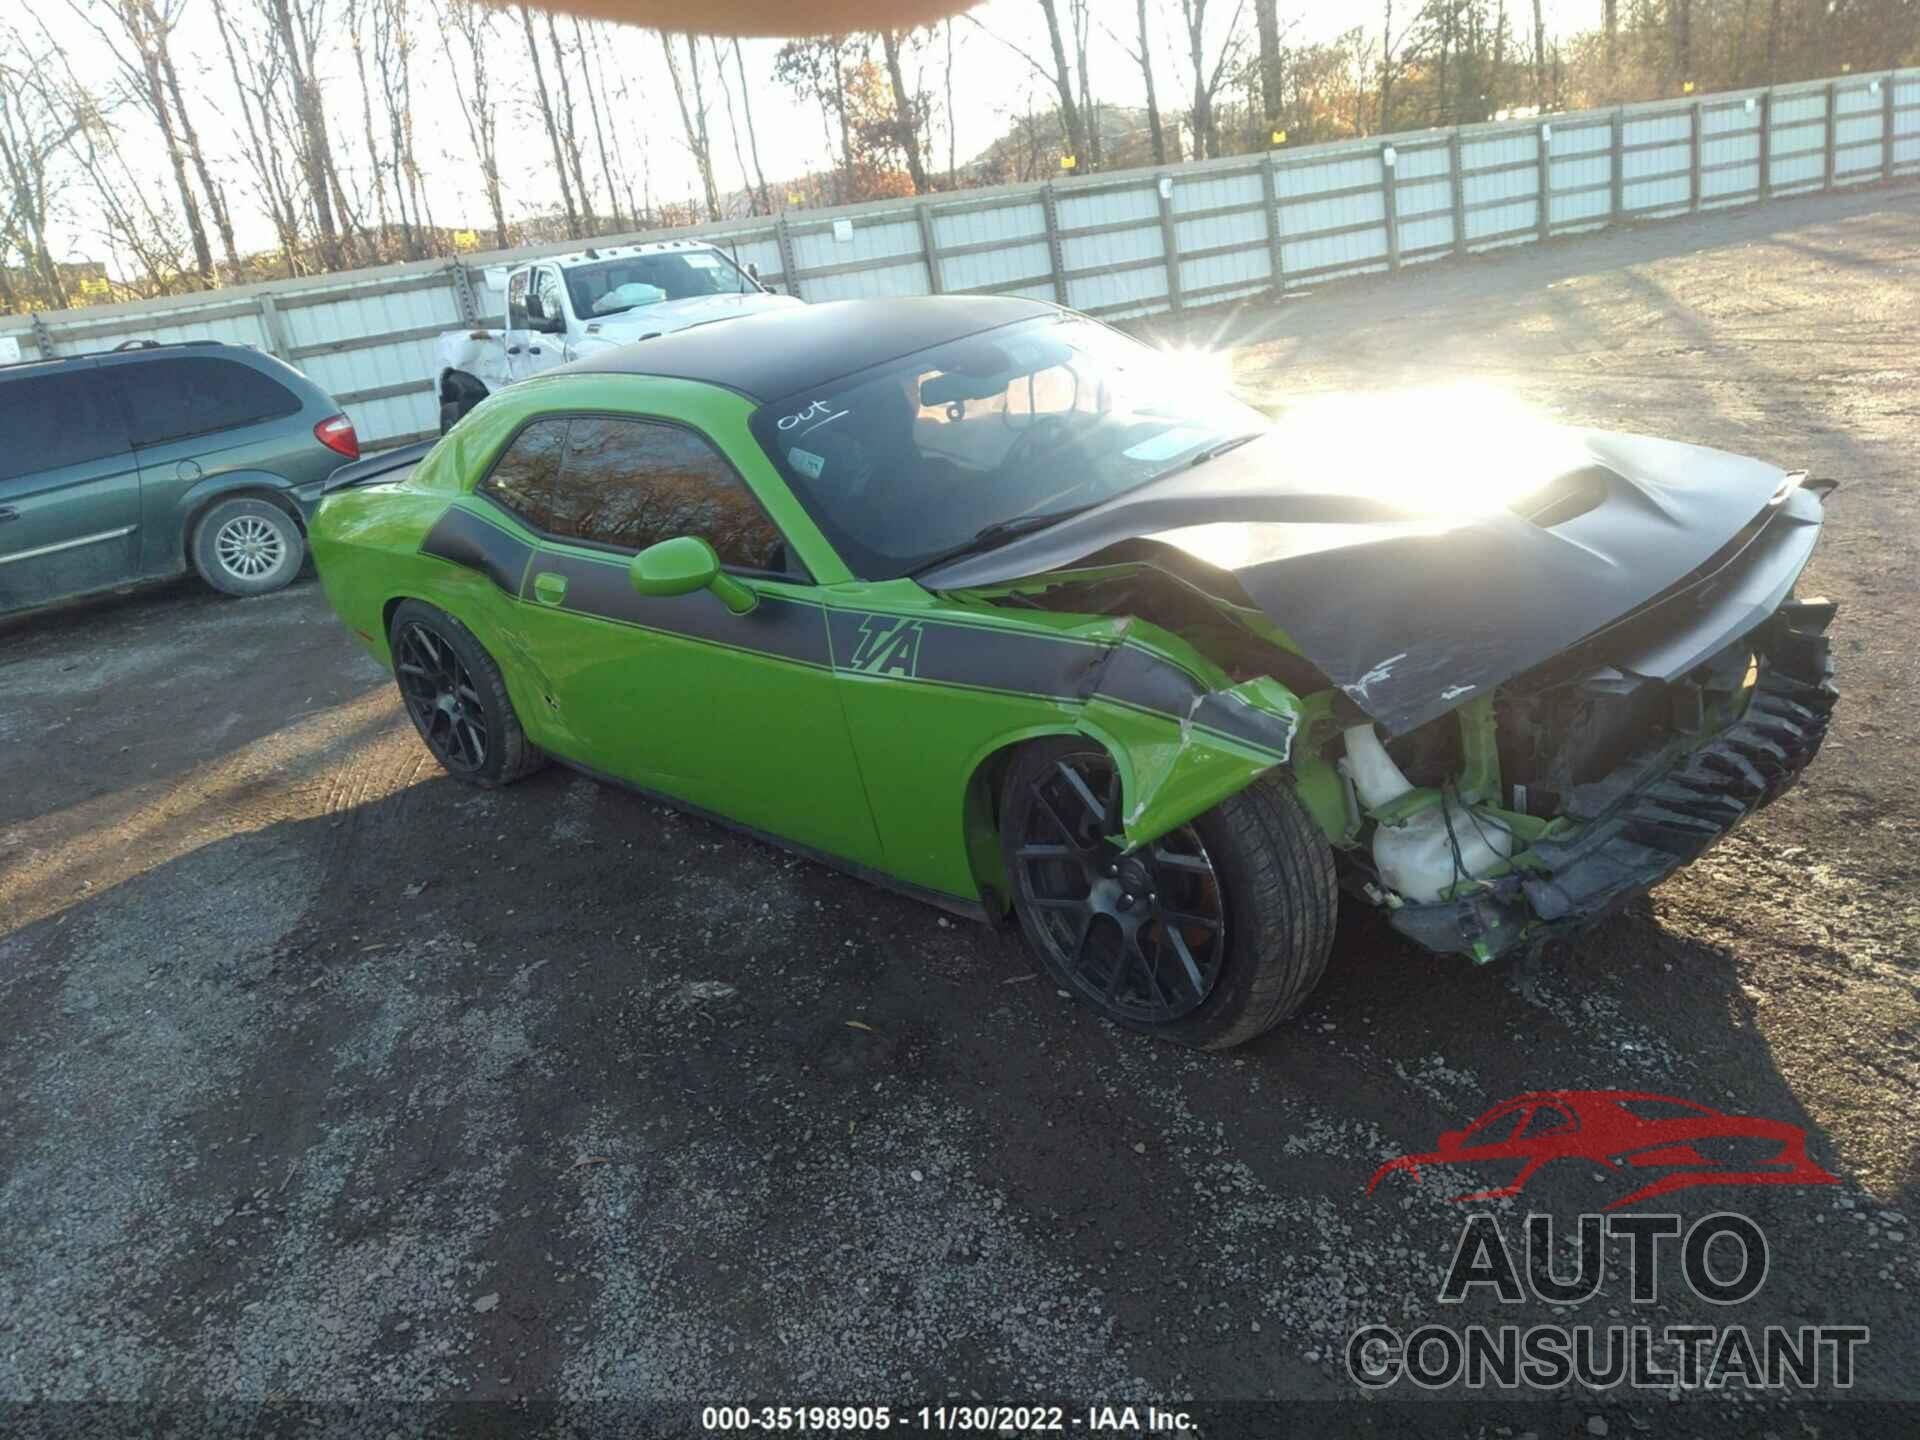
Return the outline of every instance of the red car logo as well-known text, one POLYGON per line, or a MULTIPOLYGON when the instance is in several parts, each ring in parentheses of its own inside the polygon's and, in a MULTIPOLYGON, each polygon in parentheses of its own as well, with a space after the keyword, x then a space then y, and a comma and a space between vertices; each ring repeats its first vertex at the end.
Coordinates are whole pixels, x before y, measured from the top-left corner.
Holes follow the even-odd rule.
POLYGON ((1520 1162, 1520 1169, 1506 1186, 1451 1197, 1459 1203, 1517 1195, 1540 1167, 1557 1160, 1580 1160, 1631 1179, 1650 1174, 1649 1182, 1603 1207, 1610 1210, 1696 1185, 1835 1184, 1838 1178, 1807 1157, 1803 1128, 1758 1117, 1735 1116, 1671 1096, 1629 1091, 1572 1090, 1529 1093, 1494 1106, 1466 1129, 1442 1133, 1433 1152, 1399 1157, 1380 1167, 1368 1184, 1369 1195, 1390 1172, 1408 1171, 1417 1182, 1421 1166, 1520 1162))

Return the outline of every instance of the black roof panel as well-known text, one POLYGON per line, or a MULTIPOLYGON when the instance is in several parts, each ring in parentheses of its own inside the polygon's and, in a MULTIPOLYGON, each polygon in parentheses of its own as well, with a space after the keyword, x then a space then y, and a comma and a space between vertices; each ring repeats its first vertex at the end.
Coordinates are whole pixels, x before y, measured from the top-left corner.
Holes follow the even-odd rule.
POLYGON ((566 366, 559 373, 613 373, 681 378, 724 386, 765 403, 958 338, 1019 321, 1060 313, 1054 304, 1012 297, 976 296, 927 296, 837 301, 781 308, 646 339, 566 366))

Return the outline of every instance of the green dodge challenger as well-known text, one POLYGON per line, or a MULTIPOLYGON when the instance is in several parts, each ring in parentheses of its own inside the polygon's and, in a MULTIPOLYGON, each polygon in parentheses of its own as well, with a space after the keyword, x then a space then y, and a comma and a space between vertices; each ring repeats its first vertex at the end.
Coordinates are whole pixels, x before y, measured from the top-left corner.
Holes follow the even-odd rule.
POLYGON ((1247 1041, 1300 1007, 1325 969, 1343 885, 1424 947, 1483 961, 1569 933, 1662 879, 1786 788, 1819 748, 1835 696, 1825 634, 1834 606, 1793 594, 1819 532, 1828 484, 1760 462, 1670 441, 1471 418, 1450 401, 1382 422, 1272 423, 1203 379, 1204 367, 1052 305, 1011 298, 940 297, 801 306, 654 339, 569 366, 489 398, 439 442, 339 471, 312 527, 312 549, 332 606, 395 678, 422 740, 457 779, 497 787, 554 759, 758 833, 961 913, 1013 923, 1057 980, 1121 1024, 1213 1049, 1247 1041))

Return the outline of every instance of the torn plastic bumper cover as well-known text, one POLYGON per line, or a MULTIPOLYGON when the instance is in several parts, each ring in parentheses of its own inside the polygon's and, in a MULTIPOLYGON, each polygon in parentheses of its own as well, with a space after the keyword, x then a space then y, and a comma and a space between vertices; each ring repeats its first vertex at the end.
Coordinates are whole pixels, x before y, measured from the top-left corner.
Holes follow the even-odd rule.
POLYGON ((1524 943, 1532 946, 1595 921, 1693 860, 1741 821, 1787 789, 1820 749, 1837 695, 1825 629, 1835 610, 1826 602, 1788 602, 1748 639, 1756 653, 1757 680, 1745 711, 1735 722, 1690 747, 1671 743, 1633 755, 1605 777, 1570 792, 1564 814, 1582 828, 1565 840, 1541 839, 1530 848, 1531 867, 1490 879, 1471 895, 1430 904, 1404 905, 1391 912, 1391 924, 1410 938, 1436 951, 1469 953, 1484 961, 1524 943))

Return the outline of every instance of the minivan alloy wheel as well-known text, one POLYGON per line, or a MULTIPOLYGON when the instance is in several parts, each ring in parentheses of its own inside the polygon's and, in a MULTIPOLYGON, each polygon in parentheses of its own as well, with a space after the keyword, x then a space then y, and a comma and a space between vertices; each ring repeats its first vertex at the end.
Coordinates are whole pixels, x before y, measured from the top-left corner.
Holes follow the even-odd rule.
POLYGON ((273 571, 286 558, 286 545, 279 531, 262 518, 254 515, 240 515, 228 521, 216 534, 215 552, 223 568, 236 577, 249 580, 257 579, 273 571))

